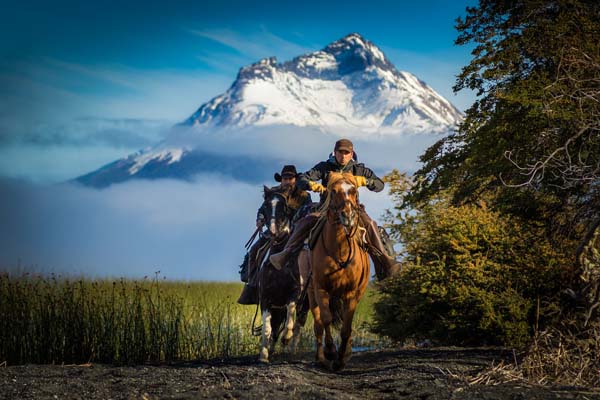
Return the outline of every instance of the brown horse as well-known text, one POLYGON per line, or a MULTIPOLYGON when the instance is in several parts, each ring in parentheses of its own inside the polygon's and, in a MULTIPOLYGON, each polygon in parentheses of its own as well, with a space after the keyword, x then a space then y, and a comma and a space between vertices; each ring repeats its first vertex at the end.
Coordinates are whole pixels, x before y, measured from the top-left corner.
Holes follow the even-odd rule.
POLYGON ((312 271, 312 287, 309 291, 310 308, 313 315, 317 349, 316 360, 328 369, 341 370, 352 355, 352 322, 355 310, 366 289, 369 280, 370 264, 365 245, 366 230, 359 225, 359 207, 357 185, 354 176, 350 174, 331 173, 327 190, 328 195, 320 211, 326 215, 326 222, 310 256, 312 271), (340 350, 336 350, 331 331, 337 307, 341 313, 340 350), (323 333, 325 333, 325 350, 323 346, 323 333))

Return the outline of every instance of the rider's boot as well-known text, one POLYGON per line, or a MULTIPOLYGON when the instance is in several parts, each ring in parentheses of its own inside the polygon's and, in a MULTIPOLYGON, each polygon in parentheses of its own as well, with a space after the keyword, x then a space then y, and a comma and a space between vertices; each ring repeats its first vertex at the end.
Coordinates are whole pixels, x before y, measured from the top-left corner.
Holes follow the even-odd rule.
POLYGON ((318 220, 318 215, 314 214, 309 214, 297 221, 293 231, 283 250, 278 253, 272 254, 269 258, 270 263, 279 271, 287 262, 290 256, 301 249, 305 240, 318 220))
POLYGON ((237 301, 239 304, 246 305, 258 304, 258 287, 254 284, 248 283, 244 285, 242 293, 237 301))
POLYGON ((360 212, 360 216, 363 224, 367 231, 368 248, 368 252, 372 259, 375 269, 376 274, 378 281, 398 274, 401 268, 401 264, 396 260, 388 255, 382 242, 376 222, 369 217, 361 204, 360 212))
POLYGON ((257 262, 258 250, 264 242, 264 240, 260 239, 252 247, 249 254, 247 267, 248 269, 248 282, 244 286, 242 293, 237 301, 239 304, 246 305, 258 304, 259 299, 258 292, 258 288, 256 284, 257 270, 256 266, 257 262))

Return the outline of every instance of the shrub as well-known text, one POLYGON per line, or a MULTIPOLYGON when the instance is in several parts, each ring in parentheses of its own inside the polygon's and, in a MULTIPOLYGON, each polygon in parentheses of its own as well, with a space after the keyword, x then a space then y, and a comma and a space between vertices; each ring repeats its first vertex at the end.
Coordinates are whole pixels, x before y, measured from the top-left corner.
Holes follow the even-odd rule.
POLYGON ((458 206, 452 206, 446 196, 440 196, 410 215, 406 215, 392 230, 404 245, 403 268, 400 276, 381 284, 382 297, 375 306, 374 332, 386 335, 396 340, 415 339, 431 339, 443 344, 477 345, 490 344, 523 347, 528 341, 536 323, 550 315, 555 305, 554 295, 570 271, 562 268, 569 263, 535 227, 525 227, 514 218, 489 210, 484 203, 458 206))

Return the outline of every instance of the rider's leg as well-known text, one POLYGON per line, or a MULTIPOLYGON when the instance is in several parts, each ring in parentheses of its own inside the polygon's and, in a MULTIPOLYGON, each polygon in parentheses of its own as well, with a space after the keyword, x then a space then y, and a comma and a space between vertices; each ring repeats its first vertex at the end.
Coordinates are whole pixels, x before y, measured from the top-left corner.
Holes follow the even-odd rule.
POLYGON ((256 282, 258 269, 257 266, 258 262, 257 258, 259 249, 266 243, 267 239, 261 236, 259 240, 252 246, 249 252, 248 267, 248 282, 245 286, 238 300, 238 304, 258 304, 258 292, 256 282))
POLYGON ((388 255, 382 242, 376 222, 371 219, 367 214, 362 203, 359 209, 360 218, 367 231, 368 247, 368 251, 373 261, 377 278, 380 280, 394 275, 400 271, 400 264, 388 255))
POLYGON ((291 254, 292 254, 301 249, 305 240, 308 236, 311 230, 319 219, 319 214, 313 213, 308 215, 297 221, 293 231, 284 248, 281 252, 273 254, 269 257, 269 260, 276 269, 281 269, 287 262, 291 254))

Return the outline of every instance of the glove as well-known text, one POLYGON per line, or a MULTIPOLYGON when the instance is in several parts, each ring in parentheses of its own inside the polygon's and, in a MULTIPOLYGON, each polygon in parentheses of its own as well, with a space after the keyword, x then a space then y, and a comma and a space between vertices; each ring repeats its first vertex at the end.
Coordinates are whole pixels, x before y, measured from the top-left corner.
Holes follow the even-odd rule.
POLYGON ((315 192, 322 193, 326 191, 326 188, 321 184, 317 182, 310 181, 309 183, 309 187, 311 191, 315 192))
POLYGON ((265 220, 261 218, 256 220, 256 227, 259 228, 263 226, 265 222, 265 220))
POLYGON ((356 176, 354 177, 358 186, 359 187, 363 186, 367 186, 367 179, 363 176, 356 176))

